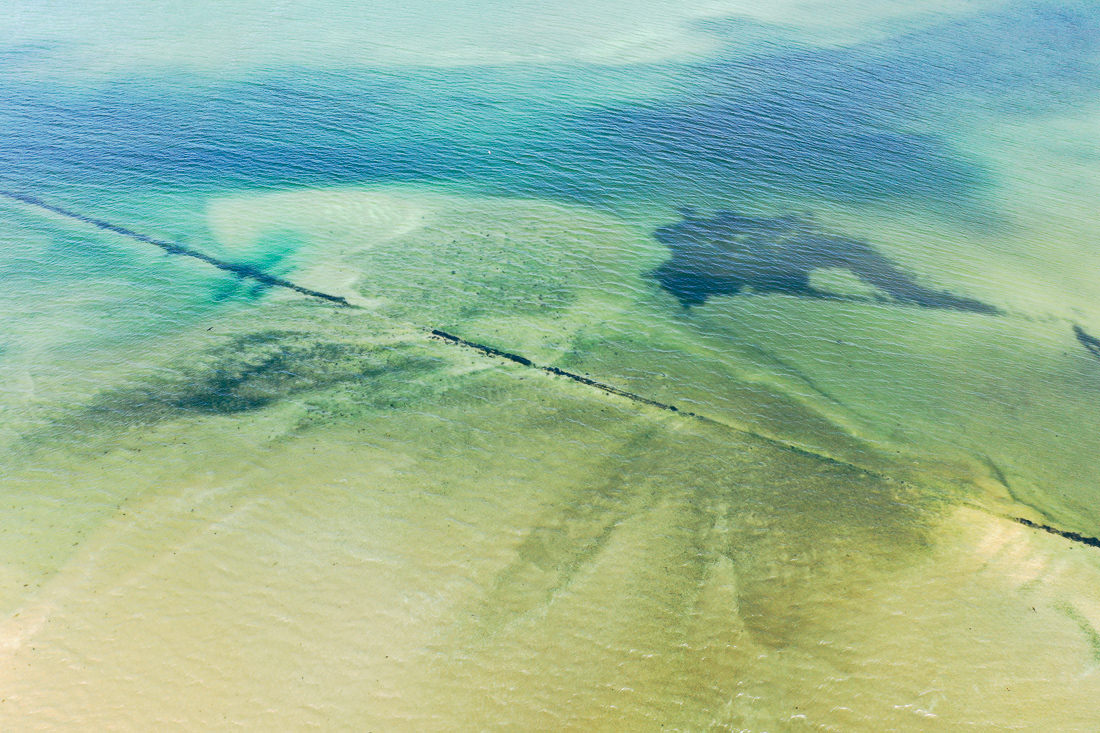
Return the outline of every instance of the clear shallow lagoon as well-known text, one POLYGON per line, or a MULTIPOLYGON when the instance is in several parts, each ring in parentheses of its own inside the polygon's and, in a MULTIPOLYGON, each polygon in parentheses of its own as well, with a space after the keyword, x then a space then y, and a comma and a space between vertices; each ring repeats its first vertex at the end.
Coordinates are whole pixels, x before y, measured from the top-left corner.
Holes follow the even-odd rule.
POLYGON ((0 719, 6 728, 697 729, 1096 729, 1100 671, 1100 502, 1100 356, 1087 335, 1100 336, 1100 107, 1100 10, 1088 3, 777 3, 765 12, 734 2, 557 5, 415 4, 399 10, 342 3, 130 6, 106 1, 76 11, 65 4, 19 3, 0 23, 0 192, 0 310, 0 604, 0 719), (126 235, 128 231, 347 300, 352 308, 267 285, 126 235), (430 336, 434 329, 660 403, 643 402, 430 336), (27 202, 26 196, 114 227, 106 229, 27 202))

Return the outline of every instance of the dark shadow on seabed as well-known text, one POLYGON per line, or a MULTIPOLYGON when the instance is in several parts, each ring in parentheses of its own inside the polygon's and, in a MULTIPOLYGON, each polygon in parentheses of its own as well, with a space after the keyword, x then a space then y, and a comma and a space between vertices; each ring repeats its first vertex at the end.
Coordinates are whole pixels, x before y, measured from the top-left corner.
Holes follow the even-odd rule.
POLYGON ((811 286, 810 274, 817 269, 844 269, 899 303, 931 308, 945 308, 993 315, 999 313, 998 308, 980 301, 924 287, 865 241, 832 233, 820 227, 812 218, 790 215, 771 218, 747 216, 725 210, 709 218, 685 208, 682 222, 656 229, 655 237, 670 248, 672 257, 651 274, 685 306, 700 305, 713 295, 735 295, 745 290, 820 298, 835 297, 811 286))

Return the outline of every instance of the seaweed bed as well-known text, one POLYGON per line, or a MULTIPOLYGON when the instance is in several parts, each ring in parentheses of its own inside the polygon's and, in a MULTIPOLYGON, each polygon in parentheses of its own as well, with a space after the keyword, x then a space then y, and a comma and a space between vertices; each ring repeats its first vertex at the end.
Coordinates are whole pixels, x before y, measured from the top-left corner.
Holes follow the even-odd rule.
POLYGON ((681 222, 655 230, 655 238, 670 248, 672 257, 652 273, 661 286, 672 294, 686 307, 702 304, 713 295, 734 295, 748 289, 760 293, 778 293, 817 298, 834 298, 839 296, 813 288, 810 282, 810 274, 817 269, 841 269, 849 271, 863 282, 883 292, 896 302, 930 308, 943 308, 986 314, 998 314, 998 308, 980 301, 924 287, 865 241, 832 233, 823 229, 810 217, 788 215, 772 218, 747 216, 726 210, 707 218, 686 208, 681 222))
POLYGON ((376 346, 339 342, 317 341, 311 334, 286 331, 266 331, 235 336, 200 355, 197 363, 178 370, 169 370, 159 379, 146 379, 137 386, 124 387, 102 393, 89 407, 91 415, 99 421, 107 419, 128 424, 149 424, 187 414, 212 415, 232 415, 260 410, 285 399, 314 393, 348 384, 359 385, 354 392, 357 403, 387 402, 387 381, 405 381, 438 368, 437 360, 391 346, 376 346))

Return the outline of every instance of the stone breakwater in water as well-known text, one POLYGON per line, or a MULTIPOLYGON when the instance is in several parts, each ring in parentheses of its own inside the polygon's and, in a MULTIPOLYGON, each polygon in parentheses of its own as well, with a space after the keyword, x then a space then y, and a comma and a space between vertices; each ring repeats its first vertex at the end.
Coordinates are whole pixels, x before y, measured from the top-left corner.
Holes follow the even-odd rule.
POLYGON ((88 216, 66 208, 52 204, 34 196, 8 191, 0 190, 0 196, 61 216, 86 224, 105 231, 162 249, 169 254, 191 258, 200 261, 241 278, 253 280, 265 286, 283 288, 345 307, 351 306, 345 298, 304 287, 266 272, 252 265, 227 261, 186 246, 149 236, 120 225, 97 218, 88 216))

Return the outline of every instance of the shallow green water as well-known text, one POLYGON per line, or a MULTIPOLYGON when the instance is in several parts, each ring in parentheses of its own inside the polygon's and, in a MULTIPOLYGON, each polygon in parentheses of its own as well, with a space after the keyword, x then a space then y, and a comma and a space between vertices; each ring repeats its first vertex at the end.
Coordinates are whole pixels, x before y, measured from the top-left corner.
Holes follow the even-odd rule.
POLYGON ((108 2, 91 14, 23 4, 5 21, 0 190, 0 315, 1 674, 5 728, 684 729, 1093 729, 1100 682, 1097 512, 1099 359, 1073 329, 1100 336, 1097 228, 1096 56, 1100 19, 1092 5, 849 6, 842 12, 799 2, 762 12, 732 5, 426 8, 370 12, 341 4, 204 10, 190 26, 169 4, 125 22, 108 46, 95 29, 125 11, 108 2), (679 292, 658 275, 677 249, 689 264, 679 292), (270 277, 348 301, 350 307, 271 284, 270 277), (430 337, 436 328, 481 349, 430 337), (250 29, 230 44, 224 28, 250 29))

